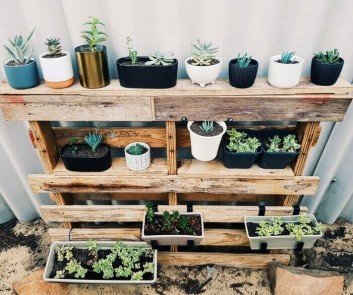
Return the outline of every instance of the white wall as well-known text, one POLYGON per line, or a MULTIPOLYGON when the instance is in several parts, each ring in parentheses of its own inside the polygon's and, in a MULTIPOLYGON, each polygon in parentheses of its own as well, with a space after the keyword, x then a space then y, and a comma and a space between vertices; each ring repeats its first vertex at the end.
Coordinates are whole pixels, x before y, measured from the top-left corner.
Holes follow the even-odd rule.
MULTIPOLYGON (((116 76, 115 60, 127 54, 125 40, 126 36, 132 36, 135 47, 142 56, 154 49, 173 51, 180 62, 179 75, 185 78, 184 59, 190 55, 191 43, 199 38, 211 41, 221 49, 219 54, 224 60, 222 76, 227 77, 228 61, 239 53, 247 52, 259 61, 259 76, 267 76, 268 57, 286 50, 292 50, 305 59, 303 74, 309 75, 311 58, 316 50, 338 47, 346 63, 342 73, 350 82, 353 77, 353 57, 352 53, 353 37, 352 17, 353 0, 312 0, 308 1, 254 0, 118 0, 0 0, 0 18, 2 22, 0 29, 0 42, 4 43, 7 38, 19 34, 27 34, 35 26, 36 30, 32 43, 36 58, 45 48, 44 42, 47 37, 60 37, 63 49, 73 52, 73 48, 83 43, 80 33, 82 23, 91 15, 98 16, 106 25, 105 29, 110 38, 106 44, 108 48, 111 75, 116 76)), ((17 170, 24 176, 27 172, 36 173, 40 166, 36 152, 30 145, 26 131, 26 125, 19 123, 13 128, 7 123, 3 123, 0 128, 11 134, 12 139, 2 138, 2 145, 15 148, 11 152, 9 163, 16 163, 17 170), (13 139, 21 138, 21 147, 13 139)), ((327 123, 324 131, 325 135, 311 157, 311 165, 307 169, 308 173, 314 170, 318 159, 333 125, 327 123)), ((20 197, 34 205, 49 200, 32 195, 26 187, 25 194, 20 197)), ((7 56, 4 50, 0 50, 0 57, 3 61, 7 56)), ((34 215, 23 214, 20 218, 27 219, 34 215)))

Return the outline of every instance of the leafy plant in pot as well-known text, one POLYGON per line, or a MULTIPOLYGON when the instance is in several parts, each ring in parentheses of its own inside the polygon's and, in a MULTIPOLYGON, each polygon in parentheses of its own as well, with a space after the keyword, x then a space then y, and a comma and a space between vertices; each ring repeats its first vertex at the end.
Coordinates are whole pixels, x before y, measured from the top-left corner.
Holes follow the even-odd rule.
POLYGON ((111 148, 107 145, 102 142, 103 136, 97 132, 99 131, 97 130, 93 133, 89 133, 85 138, 85 143, 78 143, 77 138, 70 138, 70 144, 66 145, 60 149, 60 154, 66 169, 71 171, 94 172, 104 171, 110 168, 112 164, 111 153, 111 148))
POLYGON ((6 50, 9 55, 9 59, 5 60, 3 64, 7 80, 11 87, 17 89, 26 89, 36 87, 39 83, 39 79, 36 61, 32 56, 33 49, 29 46, 29 42, 33 35, 35 29, 33 29, 28 36, 24 38, 20 35, 16 36, 12 39, 8 38, 9 46, 5 45, 4 46, 6 50))
POLYGON ((105 87, 110 84, 110 80, 106 46, 98 44, 107 40, 107 34, 99 30, 98 27, 105 25, 96 17, 90 17, 88 22, 82 24, 90 26, 90 29, 82 31, 82 38, 86 40, 87 45, 82 45, 75 48, 76 57, 79 75, 80 79, 80 83, 83 87, 92 89, 105 87))
POLYGON ((258 67, 258 62, 254 59, 253 59, 245 53, 242 57, 240 53, 236 59, 232 59, 229 63, 229 80, 230 84, 234 87, 241 88, 247 88, 253 85, 256 78, 258 67))
POLYGON ((304 244, 303 248, 307 249, 312 247, 318 238, 323 235, 323 226, 319 223, 313 215, 294 215, 290 216, 248 216, 244 218, 247 235, 250 241, 251 249, 255 250, 260 249, 262 243, 267 243, 267 249, 295 249, 298 242, 303 242, 304 244))
POLYGON ((312 60, 311 69, 311 81, 315 84, 319 85, 328 86, 335 84, 339 77, 343 68, 344 61, 339 55, 338 49, 334 49, 332 50, 328 50, 324 53, 321 51, 315 54, 312 60))
POLYGON ((295 52, 283 52, 282 55, 275 55, 270 58, 269 66, 268 81, 272 86, 280 88, 290 88, 295 86, 299 84, 302 69, 303 65, 303 59, 297 56, 295 56, 295 52))
POLYGON ((263 147, 263 152, 260 158, 258 163, 261 168, 270 169, 283 169, 289 165, 298 156, 301 145, 296 138, 295 134, 290 134, 289 132, 282 130, 265 130, 262 135, 263 147))
POLYGON ((215 84, 218 76, 221 70, 222 64, 222 59, 215 55, 218 51, 218 47, 212 47, 212 42, 203 42, 198 39, 197 44, 193 44, 192 56, 186 59, 185 62, 186 71, 188 75, 192 82, 198 84, 202 87, 204 87, 208 84, 215 84))
POLYGON ((74 78, 72 66, 70 53, 67 51, 62 51, 59 38, 49 38, 45 44, 48 46, 48 51, 41 54, 39 57, 45 82, 48 87, 57 89, 64 88, 71 86, 74 82, 74 78))
POLYGON ((183 246, 188 245, 188 241, 194 241, 195 245, 198 245, 204 237, 204 228, 202 214, 194 212, 181 213, 178 211, 174 211, 171 213, 167 211, 160 213, 154 212, 154 205, 149 201, 146 205, 146 211, 144 215, 142 231, 142 240, 143 240, 150 244, 152 241, 156 241, 158 245, 178 245, 183 246))
POLYGON ((131 38, 127 36, 127 45, 129 56, 118 59, 116 63, 121 86, 129 88, 155 88, 159 89, 164 88, 170 88, 175 86, 177 82, 178 61, 173 57, 175 53, 171 52, 154 51, 148 56, 138 56, 137 52, 133 47, 131 38))
POLYGON ((128 144, 125 148, 125 155, 126 163, 128 168, 134 171, 141 171, 147 169, 150 165, 150 148, 148 144, 141 142, 135 142, 128 144))
POLYGON ((237 131, 234 127, 233 129, 228 130, 223 140, 223 158, 224 166, 228 168, 241 168, 246 169, 251 167, 255 162, 259 156, 261 152, 261 144, 259 140, 256 136, 254 132, 248 131, 237 131))
POLYGON ((50 251, 44 273, 44 281, 60 283, 96 283, 111 284, 128 283, 137 284, 154 283, 157 278, 157 251, 152 249, 144 242, 99 242, 95 241, 81 242, 56 242, 51 245, 50 251))
POLYGON ((223 136, 226 131, 227 127, 225 123, 220 121, 215 122, 213 121, 202 121, 204 122, 196 121, 190 121, 187 125, 190 134, 191 146, 191 152, 193 157, 201 161, 210 161, 216 158, 219 147, 223 136))

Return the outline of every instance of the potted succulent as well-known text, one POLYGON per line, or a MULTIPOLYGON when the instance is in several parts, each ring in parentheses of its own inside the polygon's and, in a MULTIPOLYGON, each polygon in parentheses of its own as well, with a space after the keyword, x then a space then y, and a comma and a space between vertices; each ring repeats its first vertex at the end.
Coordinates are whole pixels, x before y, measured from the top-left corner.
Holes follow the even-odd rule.
POLYGON ((229 80, 230 84, 234 87, 241 88, 246 88, 251 87, 254 83, 257 74, 258 68, 258 62, 254 59, 253 59, 245 53, 242 57, 239 53, 237 58, 233 59, 229 62, 229 80))
POLYGON ((174 54, 173 52, 167 52, 155 51, 150 54, 150 56, 138 56, 137 52, 133 47, 131 38, 127 36, 127 45, 129 56, 118 59, 116 63, 118 72, 119 80, 121 86, 129 88, 170 88, 175 86, 177 82, 178 61, 173 58, 174 54))
POLYGON ((82 38, 86 40, 87 45, 82 45, 75 48, 76 57, 81 86, 88 88, 92 88, 92 89, 105 87, 110 84, 110 80, 106 46, 98 44, 107 40, 107 34, 99 30, 97 26, 105 26, 97 17, 90 17, 88 22, 82 24, 90 26, 90 29, 82 31, 82 38))
POLYGON ((264 130, 262 136, 263 148, 263 152, 261 155, 258 163, 261 168, 270 169, 283 169, 289 165, 298 155, 301 146, 297 139, 295 134, 291 134, 284 130, 264 130))
POLYGON ((124 150, 125 151, 125 155, 126 163, 128 168, 134 171, 141 171, 147 169, 150 165, 150 148, 148 144, 141 142, 134 142, 127 145, 124 150))
POLYGON ((156 241, 158 245, 175 245, 184 246, 188 245, 188 241, 193 241, 194 245, 198 245, 204 237, 204 230, 202 214, 194 212, 179 213, 179 211, 170 212, 166 211, 162 213, 155 213, 153 209, 153 203, 148 202, 146 206, 147 209, 144 215, 142 229, 142 240, 143 240, 150 244, 152 241, 156 241))
POLYGON ((193 157, 201 161, 208 161, 212 160, 216 158, 219 146, 223 136, 227 128, 225 123, 220 121, 215 122, 213 121, 190 121, 186 124, 190 134, 191 146, 191 152, 193 157))
POLYGON ((295 86, 299 84, 302 69, 303 65, 303 59, 297 56, 295 56, 295 52, 283 52, 282 55, 275 55, 270 58, 269 66, 268 81, 272 86, 280 88, 290 88, 295 86))
POLYGON ((261 243, 267 243, 267 249, 295 249, 299 241, 303 243, 303 248, 307 249, 312 247, 318 238, 320 238, 323 234, 323 229, 322 224, 318 223, 314 215, 293 215, 291 216, 282 216, 278 217, 274 216, 261 216, 245 217, 244 219, 246 231, 250 244, 251 249, 256 250, 261 249, 261 243))
POLYGON ((215 84, 217 78, 221 70, 222 64, 222 59, 215 55, 218 51, 218 47, 212 47, 212 42, 201 42, 198 38, 197 45, 193 44, 192 56, 186 59, 185 62, 186 71, 188 75, 192 82, 198 84, 203 87, 208 84, 215 84))
POLYGON ((69 241, 71 242, 54 242, 51 246, 43 277, 45 281, 56 283, 82 283, 95 284, 99 283, 106 284, 116 284, 127 283, 140 284, 155 283, 157 278, 157 251, 152 249, 144 242, 99 242, 93 241, 83 242, 85 241, 77 242, 69 241))
POLYGON ((99 131, 97 129, 96 132, 88 134, 85 138, 85 143, 78 143, 76 138, 70 138, 70 144, 63 146, 60 150, 60 154, 66 169, 72 171, 93 172, 97 172, 104 171, 110 168, 112 163, 111 154, 111 148, 107 145, 102 142, 103 136, 97 132, 99 131))
POLYGON ((237 131, 234 127, 233 129, 228 130, 223 140, 223 162, 225 167, 230 168, 241 168, 245 169, 250 168, 254 164, 261 152, 261 144, 259 140, 256 136, 254 132, 248 131, 237 131))
POLYGON ((328 86, 335 84, 339 77, 342 70, 344 64, 344 60, 340 57, 338 49, 331 50, 327 50, 325 54, 321 51, 315 54, 312 60, 311 69, 311 81, 315 84, 319 85, 328 86))
POLYGON ((35 29, 33 29, 28 36, 24 39, 21 35, 15 36, 12 40, 8 38, 9 46, 4 45, 6 50, 9 55, 9 59, 4 61, 4 69, 8 82, 12 88, 19 89, 26 89, 35 87, 39 84, 39 80, 37 67, 36 60, 32 56, 33 49, 29 46, 29 42, 33 35, 35 29))
POLYGON ((67 51, 62 51, 59 38, 49 38, 45 44, 48 46, 48 51, 41 54, 39 57, 45 82, 48 87, 57 89, 64 88, 71 86, 74 82, 74 78, 72 66, 70 53, 67 51))

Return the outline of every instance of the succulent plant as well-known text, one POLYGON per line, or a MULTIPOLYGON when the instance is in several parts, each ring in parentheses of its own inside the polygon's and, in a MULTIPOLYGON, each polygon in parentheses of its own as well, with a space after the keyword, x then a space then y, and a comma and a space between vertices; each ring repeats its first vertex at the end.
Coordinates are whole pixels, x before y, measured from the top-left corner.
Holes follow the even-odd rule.
POLYGON ((214 129, 214 122, 212 121, 203 121, 201 126, 200 127, 200 128, 203 132, 208 133, 212 132, 214 129))
POLYGON ((155 215, 154 211, 153 204, 152 202, 147 202, 146 205, 146 217, 148 222, 153 222, 154 220, 155 215))
POLYGON ((94 152, 101 143, 103 138, 103 136, 96 131, 95 133, 91 132, 87 135, 85 137, 85 141, 91 148, 94 152))
POLYGON ((228 150, 232 152, 243 153, 255 153, 261 145, 261 144, 258 138, 254 137, 248 137, 247 133, 238 131, 234 128, 231 129, 226 131, 229 136, 229 144, 226 146, 228 150))
POLYGON ((247 68, 249 65, 251 61, 251 56, 248 56, 246 52, 242 57, 239 53, 237 59, 236 58, 236 63, 238 67, 243 68, 247 68))
POLYGON ((290 52, 286 51, 282 53, 280 60, 281 63, 285 64, 289 64, 293 63, 294 60, 293 59, 295 52, 290 52))
POLYGON ((82 267, 80 262, 79 262, 75 259, 71 259, 67 264, 65 268, 65 270, 67 270, 69 274, 74 274, 74 277, 77 278, 84 278, 88 270, 82 267))
POLYGON ((49 55, 51 56, 55 56, 60 55, 62 50, 60 44, 60 39, 58 38, 48 38, 46 43, 44 44, 48 46, 49 55))
POLYGON ((272 218, 269 220, 263 220, 259 222, 259 227, 256 228, 256 233, 260 236, 268 236, 279 235, 283 232, 284 228, 282 227, 283 221, 283 219, 278 217, 276 218, 272 218))
POLYGON ((56 271, 56 274, 54 278, 57 279, 63 279, 65 276, 65 270, 58 270, 60 271, 56 271))
POLYGON ((218 51, 218 47, 212 47, 212 43, 211 42, 207 42, 201 41, 197 38, 197 45, 193 44, 194 50, 193 48, 192 55, 192 63, 190 64, 197 66, 207 66, 211 65, 212 61, 216 59, 215 53, 219 52, 218 51))
POLYGON ((144 147, 140 144, 138 143, 130 147, 127 151, 130 155, 139 155, 143 154, 144 147))
POLYGON ((70 261, 73 256, 72 249, 73 251, 73 246, 66 245, 62 245, 62 246, 56 248, 55 251, 56 252, 58 261, 61 262, 65 260, 70 261))
POLYGON ((336 63, 338 62, 340 58, 338 49, 336 48, 332 50, 326 50, 326 52, 325 53, 321 51, 317 53, 314 54, 315 58, 319 61, 324 62, 322 63, 327 63, 331 64, 336 63))
POLYGON ((301 145, 298 142, 295 135, 293 134, 289 134, 282 139, 277 135, 276 134, 273 138, 269 138, 269 143, 266 143, 267 148, 267 152, 295 152, 300 149, 301 145))
POLYGON ((10 57, 16 64, 20 65, 27 64, 31 62, 31 57, 33 50, 33 49, 29 47, 29 42, 32 37, 35 30, 35 27, 25 39, 21 36, 21 35, 13 37, 12 41, 10 38, 8 40, 10 44, 10 47, 9 47, 5 45, 4 46, 10 57))
POLYGON ((136 50, 134 48, 132 43, 132 39, 129 37, 128 36, 126 40, 127 44, 128 52, 130 60, 131 60, 131 64, 133 65, 137 63, 138 58, 138 54, 136 50))
POLYGON ((174 57, 174 53, 173 52, 169 52, 153 51, 150 55, 149 57, 150 61, 145 62, 145 65, 158 65, 167 66, 173 64, 174 60, 173 55, 174 57))
POLYGON ((82 26, 87 25, 91 26, 90 30, 87 30, 81 31, 82 35, 82 38, 86 40, 87 44, 89 45, 90 51, 95 51, 98 44, 107 40, 107 34, 99 30, 98 27, 99 25, 106 26, 96 17, 91 17, 93 16, 89 17, 89 21, 82 24, 82 26))

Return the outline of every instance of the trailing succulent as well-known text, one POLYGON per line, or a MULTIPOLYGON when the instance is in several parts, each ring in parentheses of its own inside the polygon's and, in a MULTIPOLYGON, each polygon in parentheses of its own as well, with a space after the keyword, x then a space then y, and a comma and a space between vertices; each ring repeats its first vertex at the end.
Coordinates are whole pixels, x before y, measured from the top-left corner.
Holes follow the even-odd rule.
POLYGON ((137 63, 138 59, 138 54, 136 50, 134 48, 132 43, 132 39, 129 37, 126 38, 128 52, 130 60, 131 60, 131 64, 134 65, 137 63))
POLYGON ((339 57, 339 52, 337 48, 336 48, 332 50, 326 50, 325 54, 323 51, 321 51, 319 52, 314 54, 315 58, 319 61, 324 63, 333 64, 339 62, 340 56, 339 57))
POLYGON ((258 138, 254 137, 248 137, 247 133, 238 131, 234 128, 231 129, 226 131, 229 136, 229 144, 226 146, 228 150, 232 152, 243 153, 255 153, 261 145, 261 144, 258 138))
POLYGON ((90 29, 81 31, 82 35, 82 38, 85 39, 89 47, 90 51, 96 51, 96 48, 98 44, 107 40, 107 34, 103 32, 98 29, 98 26, 106 26, 99 19, 99 18, 93 16, 88 18, 90 20, 81 25, 83 26, 87 25, 90 26, 90 29))
POLYGON ((290 64, 294 62, 296 60, 294 59, 293 59, 295 52, 290 52, 287 51, 283 52, 279 61, 281 63, 286 64, 290 64))
POLYGON ((216 60, 217 60, 215 55, 218 51, 218 47, 212 47, 212 43, 210 42, 201 41, 197 38, 197 44, 192 44, 193 48, 192 55, 191 65, 200 66, 209 66, 216 60))
POLYGON ((237 59, 236 58, 236 63, 238 67, 243 68, 247 68, 249 65, 251 61, 251 57, 253 56, 248 56, 246 52, 242 57, 239 53, 237 59))
POLYGON ((203 132, 207 133, 211 133, 214 129, 214 122, 212 121, 203 121, 200 127, 199 125, 199 127, 203 132))
POLYGON ((131 146, 127 151, 130 155, 142 155, 144 150, 144 148, 141 144, 137 143, 136 144, 131 146))
POLYGON ((267 151, 268 152, 295 152, 299 150, 301 146, 298 142, 295 135, 293 134, 289 134, 282 139, 277 135, 276 134, 273 138, 269 138, 269 143, 266 143, 267 151))
POLYGON ((30 46, 29 48, 29 42, 32 37, 35 30, 35 27, 26 38, 23 38, 22 35, 16 36, 12 39, 9 38, 8 40, 10 44, 9 46, 5 45, 4 46, 10 57, 13 62, 18 65, 22 65, 27 64, 31 62, 31 57, 33 50, 30 46))
POLYGON ((156 50, 158 51, 153 51, 149 56, 150 61, 145 62, 145 65, 159 65, 166 66, 170 65, 174 63, 174 57, 173 59, 174 53, 172 52, 164 52, 160 51, 156 50))
POLYGON ((62 49, 60 45, 60 39, 58 38, 48 38, 46 43, 44 44, 48 46, 48 50, 49 54, 46 55, 48 56, 54 57, 57 56, 61 56, 62 54, 62 49))

